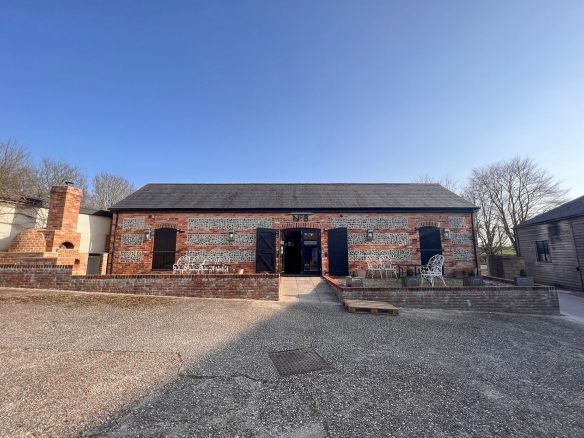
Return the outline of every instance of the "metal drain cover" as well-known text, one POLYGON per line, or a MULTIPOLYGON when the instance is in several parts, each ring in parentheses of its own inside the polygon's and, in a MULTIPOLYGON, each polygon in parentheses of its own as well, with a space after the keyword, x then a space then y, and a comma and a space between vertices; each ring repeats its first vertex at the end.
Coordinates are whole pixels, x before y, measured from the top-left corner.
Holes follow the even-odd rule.
POLYGON ((270 352, 269 355, 278 372, 282 376, 287 376, 311 372, 331 368, 329 364, 312 348, 300 349, 270 352))

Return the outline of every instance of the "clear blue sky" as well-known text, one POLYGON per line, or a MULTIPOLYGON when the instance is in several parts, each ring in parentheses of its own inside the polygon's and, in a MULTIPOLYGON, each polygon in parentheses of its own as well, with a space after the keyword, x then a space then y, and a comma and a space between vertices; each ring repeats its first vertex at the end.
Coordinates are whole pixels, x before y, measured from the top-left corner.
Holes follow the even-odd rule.
POLYGON ((584 1, 339 1, 243 1, 41 1, 0 1, 0 139, 12 138, 28 147, 37 159, 45 155, 77 164, 90 176, 102 169, 125 176, 139 186, 148 182, 263 182, 410 181, 420 174, 449 175, 462 181, 473 167, 518 154, 531 157, 565 181, 574 196, 584 194, 584 1))

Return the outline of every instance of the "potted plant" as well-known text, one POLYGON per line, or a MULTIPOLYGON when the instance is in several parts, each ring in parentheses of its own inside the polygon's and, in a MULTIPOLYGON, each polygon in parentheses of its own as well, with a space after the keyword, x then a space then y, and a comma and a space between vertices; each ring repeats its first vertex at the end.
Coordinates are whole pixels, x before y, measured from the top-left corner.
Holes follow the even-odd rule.
POLYGON ((410 268, 409 267, 406 271, 406 276, 402 278, 402 286, 405 287, 419 287, 420 285, 420 280, 417 276, 416 278, 414 271, 410 268))
POLYGON ((482 276, 478 275, 476 275, 476 271, 473 269, 471 269, 467 271, 463 271, 463 285, 466 286, 484 286, 484 280, 482 276))
POLYGON ((351 271, 350 275, 346 277, 346 286, 349 287, 363 287, 363 279, 358 277, 358 271, 355 269, 351 271))
POLYGON ((525 269, 521 269, 519 272, 519 276, 514 277, 515 285, 518 286, 534 286, 534 282, 533 277, 529 276, 528 275, 525 269))

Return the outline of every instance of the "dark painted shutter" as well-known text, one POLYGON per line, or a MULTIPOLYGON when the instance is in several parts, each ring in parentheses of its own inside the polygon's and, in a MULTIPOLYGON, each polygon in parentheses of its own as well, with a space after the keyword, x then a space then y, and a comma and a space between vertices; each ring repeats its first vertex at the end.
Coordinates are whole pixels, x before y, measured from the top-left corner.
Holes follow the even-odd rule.
POLYGON ((348 275, 348 251, 347 228, 338 228, 334 229, 329 229, 328 234, 328 249, 329 271, 329 275, 336 275, 340 276, 344 275, 348 275))
POLYGON ((276 272, 276 230, 272 229, 258 228, 256 231, 256 272, 276 272))
POLYGON ((441 240, 440 229, 436 227, 423 227, 419 229, 419 240, 420 244, 421 264, 426 265, 431 257, 437 254, 442 254, 442 249, 441 240))
POLYGON ((176 252, 176 242, 177 230, 170 228, 161 228, 155 230, 154 236, 152 269, 172 269, 175 262, 176 252))

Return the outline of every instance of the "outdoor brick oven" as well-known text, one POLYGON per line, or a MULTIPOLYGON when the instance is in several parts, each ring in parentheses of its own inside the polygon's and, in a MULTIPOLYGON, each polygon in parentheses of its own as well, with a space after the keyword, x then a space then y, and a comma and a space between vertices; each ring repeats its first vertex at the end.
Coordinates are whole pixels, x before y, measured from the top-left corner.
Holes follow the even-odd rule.
POLYGON ((296 275, 347 274, 353 269, 364 268, 367 256, 390 255, 396 262, 404 265, 419 265, 438 252, 445 256, 445 272, 449 274, 478 268, 473 218, 476 207, 438 184, 149 184, 114 206, 108 274, 138 274, 169 271, 178 258, 187 254, 196 260, 215 260, 249 272, 279 272, 296 275))
POLYGON ((0 253, 0 264, 14 263, 21 264, 44 264, 67 265, 73 266, 73 274, 85 274, 88 254, 79 253, 80 240, 81 236, 77 229, 81 201, 83 197, 82 190, 72 185, 54 186, 51 190, 46 228, 32 228, 23 230, 15 237, 6 253, 0 253))

